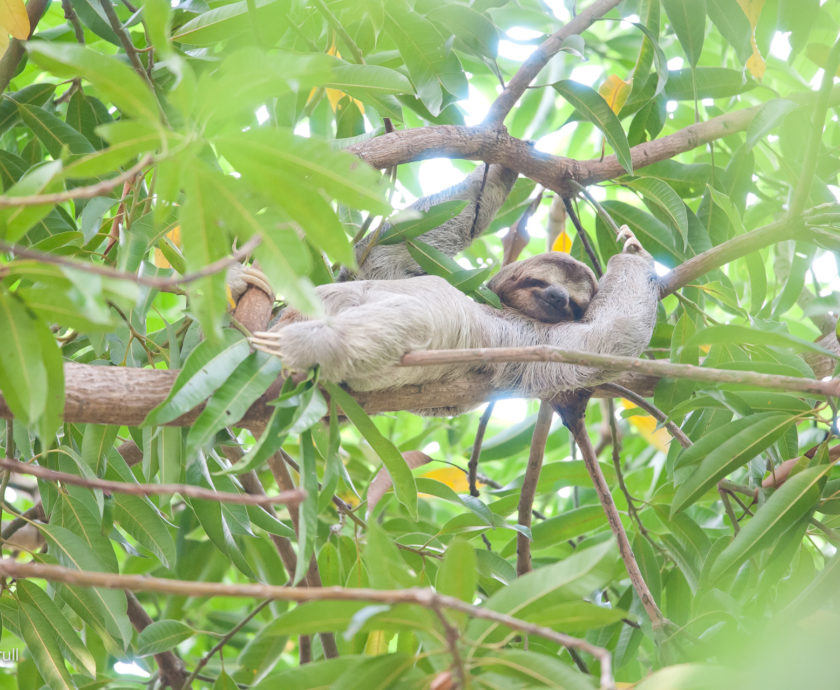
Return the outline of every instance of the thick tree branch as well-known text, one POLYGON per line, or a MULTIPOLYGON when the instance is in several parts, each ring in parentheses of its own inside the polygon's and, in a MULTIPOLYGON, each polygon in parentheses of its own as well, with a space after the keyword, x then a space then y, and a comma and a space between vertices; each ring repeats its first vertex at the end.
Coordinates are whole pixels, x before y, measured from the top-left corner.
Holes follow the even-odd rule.
MULTIPOLYGON (((577 193, 570 180, 587 185, 612 179, 626 173, 613 154, 601 160, 580 161, 536 151, 530 143, 510 136, 503 127, 441 125, 396 131, 352 146, 347 149, 376 168, 386 168, 408 162, 440 157, 461 158, 499 164, 525 176, 564 196, 572 196, 577 193)), ((634 170, 667 159, 747 128, 762 106, 754 106, 722 115, 691 125, 672 134, 631 147, 631 156, 634 170)), ((795 93, 788 97, 804 106, 813 105, 815 93, 795 93)), ((829 99, 830 104, 840 103, 840 86, 831 91, 829 99)))
POLYGON ((297 602, 320 601, 369 601, 392 605, 399 604, 415 604, 432 610, 436 607, 460 612, 472 617, 490 621, 517 631, 540 636, 564 647, 578 649, 594 656, 601 662, 601 688, 614 688, 611 667, 611 656, 606 650, 587 641, 557 632, 549 628, 466 603, 454 597, 439 594, 429 589, 412 588, 399 590, 349 589, 338 587, 319 588, 297 587, 286 587, 264 584, 227 584, 159 578, 142 575, 123 575, 100 572, 81 571, 54 565, 16 562, 10 559, 0 559, 0 575, 18 578, 36 578, 73 585, 137 591, 152 591, 190 597, 202 596, 239 597, 297 602))

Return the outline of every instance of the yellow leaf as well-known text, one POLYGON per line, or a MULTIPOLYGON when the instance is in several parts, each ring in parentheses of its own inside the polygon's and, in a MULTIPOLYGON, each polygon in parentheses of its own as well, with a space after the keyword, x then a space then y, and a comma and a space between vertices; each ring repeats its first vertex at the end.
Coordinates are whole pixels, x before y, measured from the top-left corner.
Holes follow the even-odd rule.
POLYGON ((448 466, 427 471, 419 476, 436 480, 446 485, 457 493, 466 493, 469 489, 467 475, 460 469, 448 466))
POLYGON ((752 29, 754 30, 758 22, 762 10, 766 0, 738 0, 738 3, 744 13, 747 17, 752 29))
POLYGON ((28 39, 30 31, 30 24, 25 5, 23 0, 0 0, 0 28, 4 29, 13 36, 20 40, 24 40, 28 39))
POLYGON ((752 30, 751 37, 752 54, 747 61, 746 66, 751 75, 760 81, 762 79, 766 69, 766 62, 759 52, 755 37, 755 29, 765 2, 765 0, 738 0, 738 3, 748 20, 752 30))
POLYGON ((623 80, 615 75, 609 75, 599 88, 598 92, 610 106, 614 113, 618 113, 625 103, 632 89, 632 79, 628 80, 623 80))
POLYGON ((564 229, 556 238, 552 244, 551 250, 566 253, 570 253, 572 242, 567 232, 564 229))
POLYGON ((748 70, 757 80, 761 80, 763 78, 766 68, 766 63, 758 50, 756 43, 753 38, 752 44, 753 46, 753 53, 747 61, 746 66, 748 70))
MULTIPOLYGON (((159 248, 156 247, 154 251, 154 263, 157 268, 171 268, 171 265, 159 248)), ((177 247, 181 246, 180 226, 176 224, 173 229, 166 233, 166 237, 177 247)), ((233 300, 229 292, 228 296, 229 300, 233 300)))
MULTIPOLYGON (((646 414, 644 415, 635 415, 628 418, 629 424, 637 430, 644 439, 658 450, 664 453, 668 452, 668 448, 671 438, 667 431, 662 427, 657 428, 657 423, 655 419, 646 414)), ((621 402, 625 410, 633 410, 638 409, 633 403, 623 398, 621 402)))

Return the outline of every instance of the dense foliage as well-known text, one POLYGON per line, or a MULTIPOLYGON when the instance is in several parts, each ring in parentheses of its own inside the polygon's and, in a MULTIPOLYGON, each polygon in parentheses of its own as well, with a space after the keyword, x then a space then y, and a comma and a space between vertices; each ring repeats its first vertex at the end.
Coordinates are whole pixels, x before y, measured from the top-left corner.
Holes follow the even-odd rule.
MULTIPOLYGON (((113 575, 110 589, 7 576, 0 599, 2 687, 138 687, 152 683, 224 688, 598 687, 604 668, 586 646, 568 652, 557 640, 472 614, 491 610, 583 639, 609 652, 615 679, 642 688, 827 687, 837 674, 831 649, 840 629, 837 609, 840 473, 832 467, 833 401, 784 389, 667 377, 643 393, 686 434, 683 444, 630 401, 592 400, 586 422, 645 580, 668 624, 653 626, 631 584, 601 505, 567 430, 556 421, 548 436, 531 529, 517 524, 517 505, 537 419, 538 401, 498 404, 480 448, 481 496, 469 496, 465 469, 476 441, 478 414, 432 420, 401 411, 370 417, 337 387, 328 404, 313 378, 285 386, 269 418, 243 428, 235 424, 281 372, 280 361, 252 351, 230 315, 224 273, 234 247, 250 247, 283 302, 317 310, 313 286, 333 280, 341 264, 353 265, 353 239, 424 191, 419 161, 443 150, 401 151, 397 136, 389 175, 359 162, 369 141, 387 131, 456 124, 493 102, 535 46, 570 20, 574 2, 479 0, 183 0, 53 2, 9 0, 0 6, 0 25, 14 37, 0 65, 0 411, 7 420, 0 434, 3 456, 69 474, 136 485, 180 483, 238 494, 302 487, 308 493, 300 506, 265 508, 177 493, 126 493, 8 472, 3 475, 3 557, 113 575), (254 583, 391 590, 428 587, 467 603, 463 611, 412 600, 272 601, 244 589, 241 597, 155 591, 117 574, 235 585, 254 583), (170 395, 140 424, 131 400, 144 394, 142 370, 181 370, 170 395), (517 534, 529 535, 533 572, 517 577, 517 534), (108 391, 98 373, 127 369, 126 390, 108 391), (375 485, 377 501, 366 501, 373 478, 384 463, 395 489, 375 485), (63 363, 97 367, 68 370, 66 393, 79 413, 65 419, 63 363), (433 460, 407 471, 402 457, 433 460), (106 419, 91 412, 102 399, 110 409, 106 419)), ((837 71, 840 4, 804 0, 626 0, 562 45, 503 121, 510 135, 594 170, 613 153, 623 170, 589 187, 607 215, 631 227, 665 272, 711 249, 707 271, 665 299, 647 357, 733 370, 812 378, 831 376, 837 300, 839 96, 822 70, 837 71), (648 166, 632 153, 668 135, 671 149, 648 166), (748 117, 703 130, 716 117, 753 108, 748 117)), ((430 226, 409 217, 402 233, 422 266, 473 292, 502 258, 501 232, 532 212, 527 254, 541 252, 555 192, 522 175, 490 229, 451 264, 414 237, 430 226)), ((607 224, 582 197, 575 205, 602 264, 619 249, 607 224)), ((591 261, 570 221, 553 246, 591 261)), ((452 164, 466 175, 476 164, 456 157, 452 164)))

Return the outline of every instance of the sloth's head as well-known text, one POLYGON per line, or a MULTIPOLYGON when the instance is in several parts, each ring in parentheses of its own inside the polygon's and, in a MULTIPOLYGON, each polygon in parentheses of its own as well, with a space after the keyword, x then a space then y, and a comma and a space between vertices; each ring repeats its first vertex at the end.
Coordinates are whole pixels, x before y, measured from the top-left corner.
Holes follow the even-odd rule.
POLYGON ((550 252, 516 262, 502 268, 486 285, 498 295, 504 306, 509 307, 532 319, 547 323, 580 320, 597 291, 598 283, 594 272, 587 266, 564 253, 550 252))

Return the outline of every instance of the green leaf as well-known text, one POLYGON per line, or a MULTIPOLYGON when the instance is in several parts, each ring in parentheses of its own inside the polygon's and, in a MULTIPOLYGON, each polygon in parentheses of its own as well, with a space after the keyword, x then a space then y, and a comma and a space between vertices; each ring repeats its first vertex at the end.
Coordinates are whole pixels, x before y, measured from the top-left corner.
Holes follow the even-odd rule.
POLYGON ((19 115, 18 104, 42 105, 50 99, 56 88, 56 84, 46 83, 32 84, 10 94, 5 94, 0 103, 0 133, 4 132, 17 122, 19 115))
POLYGON ((28 126, 41 142, 53 158, 59 159, 66 146, 70 153, 79 155, 92 153, 95 147, 78 131, 45 109, 35 106, 24 104, 19 104, 18 109, 24 124, 28 126))
POLYGON ((467 541, 456 537, 449 544, 438 572, 436 582, 436 588, 438 592, 458 598, 468 603, 472 603, 475 597, 477 582, 477 560, 474 547, 467 541))
POLYGON ((510 687, 541 687, 561 688, 565 690, 594 690, 597 686, 590 678, 562 662, 556 657, 539 652, 520 649, 494 649, 481 658, 481 668, 498 673, 503 678, 512 678, 510 687), (524 685, 515 682, 524 681, 524 685))
POLYGON ((635 190, 642 194, 646 201, 656 205, 667 217, 673 228, 677 230, 682 240, 683 249, 685 248, 688 238, 688 222, 685 204, 676 192, 665 182, 657 178, 643 177, 627 183, 630 188, 635 190))
POLYGON ((222 339, 218 342, 204 341, 198 344, 188 357, 177 377, 166 399, 151 411, 143 422, 148 425, 160 425, 173 420, 191 410, 210 396, 248 355, 250 350, 246 339, 237 330, 227 329, 222 332, 222 339))
POLYGON ((175 544, 162 516, 145 501, 137 496, 122 494, 115 494, 113 500, 114 520, 119 523, 121 527, 156 556, 164 567, 170 568, 176 563, 176 551, 175 544))
POLYGON ((285 15, 286 8, 283 3, 277 3, 272 0, 257 0, 253 3, 257 11, 253 18, 249 16, 248 0, 241 0, 232 3, 201 12, 194 18, 186 22, 176 29, 172 37, 174 41, 190 45, 211 45, 228 39, 241 32, 251 30, 254 20, 258 25, 271 26, 273 22, 289 21, 285 15))
POLYGON ((36 610, 47 624, 48 629, 54 634, 57 643, 63 653, 69 657, 72 664, 93 678, 96 674, 96 661, 62 611, 45 591, 30 581, 22 580, 16 584, 16 593, 21 606, 36 610))
POLYGON ((679 40, 692 67, 697 65, 701 54, 704 39, 706 20, 706 0, 662 0, 669 21, 679 40))
MULTIPOLYGON (((581 598, 601 586, 611 574, 615 563, 615 546, 611 541, 592 547, 578 550, 571 556, 561 561, 528 573, 520 577, 488 598, 485 605, 488 609, 528 620, 529 613, 536 612, 557 601, 581 598)), ((482 644, 500 639, 501 632, 499 623, 475 619, 468 625, 465 636, 476 644, 482 644)))
POLYGON ((250 201, 243 181, 199 168, 196 172, 201 176, 203 187, 211 190, 216 200, 218 212, 242 240, 257 235, 263 239, 254 253, 275 290, 298 309, 306 313, 315 311, 318 299, 313 287, 306 276, 311 268, 310 255, 295 230, 271 213, 260 213, 250 201))
POLYGON ((126 114, 153 122, 159 122, 159 110, 156 98, 148 86, 132 68, 116 58, 101 54, 73 43, 57 43, 41 41, 27 43, 27 48, 34 61, 42 67, 49 70, 58 76, 66 78, 84 77, 126 114))
POLYGON ((318 481, 316 463, 316 454, 311 432, 307 431, 301 435, 300 442, 301 447, 300 476, 300 485, 307 495, 303 502, 299 504, 298 537, 298 552, 297 567, 294 576, 294 582, 300 582, 308 570, 310 561, 314 552, 318 526, 318 481))
POLYGON ((396 687, 406 687, 400 680, 404 674, 414 667, 416 659, 414 655, 401 652, 396 652, 373 657, 369 657, 359 662, 352 668, 346 671, 330 686, 332 690, 390 690, 396 687))
POLYGON ((356 157, 344 152, 333 150, 326 142, 297 136, 290 130, 278 129, 257 129, 235 135, 219 137, 216 141, 227 158, 238 168, 241 162, 243 168, 254 166, 306 182, 307 186, 322 190, 331 198, 353 207, 366 209, 385 214, 391 210, 384 198, 384 186, 380 174, 369 167, 361 164, 356 157))
MULTIPOLYGON (((127 602, 122 591, 94 588, 80 588, 67 586, 75 596, 65 598, 78 614, 98 628, 106 632, 124 645, 131 639, 132 632, 131 624, 126 614, 127 602)), ((49 552, 55 556, 62 565, 78 570, 90 570, 100 572, 109 572, 98 557, 81 538, 69 530, 60 526, 51 524, 40 526, 48 542, 49 552)))
POLYGON ((328 382, 323 382, 323 386, 370 445, 381 459, 391 478, 397 500, 406 508, 412 519, 417 519, 417 493, 413 475, 401 454, 394 444, 383 435, 357 402, 345 391, 338 385, 328 382))
POLYGON ((698 67, 693 70, 688 69, 669 71, 668 80, 665 86, 665 96, 671 100, 683 100, 694 101, 696 87, 696 99, 711 98, 726 98, 737 95, 755 88, 755 82, 748 80, 744 74, 739 70, 717 67, 698 67))
POLYGON ((0 291, 0 330, 3 334, 3 345, 0 349, 0 391, 13 414, 25 424, 34 424, 45 409, 47 402, 47 371, 41 356, 41 348, 34 321, 19 300, 13 295, 0 291))
POLYGON ((833 353, 810 341, 785 333, 761 330, 739 325, 716 325, 700 330, 685 342, 684 347, 689 348, 705 345, 723 344, 730 345, 761 345, 790 347, 798 351, 813 352, 838 359, 838 354, 833 353))
POLYGON ((820 499, 820 483, 825 475, 831 470, 831 465, 824 465, 805 469, 788 478, 782 486, 776 490, 741 529, 732 541, 721 553, 713 565, 710 577, 715 581, 758 551, 771 545, 775 539, 812 510, 820 499))
POLYGON ((427 212, 421 213, 410 209, 400 213, 393 219, 393 223, 377 237, 376 243, 384 245, 397 243, 417 237, 439 226, 458 215, 465 207, 468 202, 459 200, 451 200, 431 207, 427 212), (402 215, 412 215, 416 217, 400 221, 396 220, 402 215))
POLYGON ((83 24, 98 36, 108 41, 117 46, 121 45, 120 41, 110 24, 100 4, 95 0, 73 0, 73 9, 81 20, 83 24))
POLYGON ((722 478, 754 457, 771 445, 797 420, 794 416, 770 412, 752 415, 730 422, 709 431, 694 445, 682 451, 676 460, 676 468, 682 468, 699 464, 690 474, 682 479, 676 491, 671 510, 672 515, 693 503, 722 478))
POLYGON ((19 614, 18 623, 28 650, 32 656, 39 671, 50 687, 57 688, 69 688, 75 686, 65 665, 64 659, 49 620, 45 618, 37 608, 28 605, 22 600, 18 609, 19 614))
POLYGON ((377 65, 339 64, 333 68, 331 77, 322 85, 326 88, 333 88, 345 92, 352 96, 357 91, 362 94, 412 94, 412 84, 401 72, 377 65))
POLYGON ((726 0, 706 0, 707 4, 709 17, 720 32, 733 47, 741 63, 745 63, 750 56, 752 51, 750 44, 752 33, 749 21, 738 3, 733 3, 726 0))
POLYGON ((447 50, 435 26, 425 18, 404 4, 389 3, 385 6, 387 32, 396 44, 416 89, 418 97, 434 117, 440 113, 443 102, 443 79, 447 72, 459 71, 460 65, 455 57, 447 50))
POLYGON ((614 150, 619 162, 626 171, 632 174, 633 169, 629 144, 626 136, 619 120, 608 104, 600 94, 592 88, 571 80, 564 80, 552 84, 556 91, 566 100, 586 119, 594 124, 603 134, 614 150))
POLYGON ((140 657, 148 656, 173 649, 181 642, 191 637, 195 632, 191 627, 180 621, 163 619, 153 622, 143 629, 138 636, 136 646, 136 654, 140 657))
POLYGON ((261 352, 252 352, 236 368, 214 394, 189 430, 187 437, 187 454, 209 442, 218 430, 239 421, 251 405, 279 375, 282 369, 282 364, 279 359, 261 352))
MULTIPOLYGON (((6 196, 13 197, 22 197, 57 191, 59 185, 57 179, 62 167, 61 161, 51 161, 31 167, 16 183, 6 190, 6 196)), ((7 242, 15 242, 20 238, 34 225, 48 214, 54 205, 50 203, 36 206, 22 206, 12 207, 0 210, 0 235, 4 235, 7 242)))

